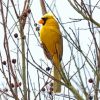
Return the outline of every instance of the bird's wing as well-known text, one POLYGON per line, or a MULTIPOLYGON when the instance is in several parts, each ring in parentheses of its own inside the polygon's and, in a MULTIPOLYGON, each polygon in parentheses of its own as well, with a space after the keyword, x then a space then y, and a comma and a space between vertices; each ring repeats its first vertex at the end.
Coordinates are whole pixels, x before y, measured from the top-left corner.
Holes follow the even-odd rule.
POLYGON ((61 34, 59 37, 60 39, 55 43, 56 53, 59 60, 60 62, 62 60, 63 48, 63 42, 61 34))
POLYGON ((45 44, 42 42, 41 45, 43 49, 44 53, 49 60, 52 60, 52 57, 45 44))

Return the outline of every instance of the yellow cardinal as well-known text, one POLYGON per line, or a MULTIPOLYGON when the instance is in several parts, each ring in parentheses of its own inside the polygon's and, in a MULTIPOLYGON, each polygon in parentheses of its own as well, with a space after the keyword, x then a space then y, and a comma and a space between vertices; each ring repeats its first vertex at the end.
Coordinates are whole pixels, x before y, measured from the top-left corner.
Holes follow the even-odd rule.
POLYGON ((53 63, 54 67, 54 77, 56 80, 55 79, 53 87, 54 93, 58 93, 61 92, 61 84, 57 81, 61 81, 61 73, 60 71, 61 63, 60 63, 62 59, 63 48, 63 44, 62 35, 60 31, 58 23, 55 19, 53 15, 54 14, 48 13, 46 13, 41 19, 39 22, 41 25, 42 23, 42 26, 40 30, 40 39, 42 43, 41 43, 45 54, 48 59, 53 63))

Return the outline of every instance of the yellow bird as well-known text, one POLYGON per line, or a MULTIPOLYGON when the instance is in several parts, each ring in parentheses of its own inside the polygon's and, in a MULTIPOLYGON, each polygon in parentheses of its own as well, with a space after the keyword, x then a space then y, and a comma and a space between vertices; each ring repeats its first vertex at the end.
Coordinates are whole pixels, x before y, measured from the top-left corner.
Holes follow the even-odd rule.
POLYGON ((61 71, 60 73, 61 63, 63 51, 63 42, 62 35, 60 31, 58 23, 55 19, 52 13, 47 13, 40 19, 39 23, 43 25, 42 26, 40 30, 40 38, 41 42, 44 52, 44 53, 49 60, 51 61, 54 66, 54 76, 55 80, 53 85, 53 89, 54 93, 58 93, 61 92, 61 83, 57 82, 60 81, 61 81, 61 71))

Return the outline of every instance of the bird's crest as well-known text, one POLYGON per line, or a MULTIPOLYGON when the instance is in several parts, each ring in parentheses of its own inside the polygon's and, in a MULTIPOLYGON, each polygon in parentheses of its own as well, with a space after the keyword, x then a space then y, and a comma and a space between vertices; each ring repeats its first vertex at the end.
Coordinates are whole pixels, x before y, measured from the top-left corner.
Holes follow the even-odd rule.
POLYGON ((42 18, 51 18, 55 16, 50 12, 46 13, 42 18))

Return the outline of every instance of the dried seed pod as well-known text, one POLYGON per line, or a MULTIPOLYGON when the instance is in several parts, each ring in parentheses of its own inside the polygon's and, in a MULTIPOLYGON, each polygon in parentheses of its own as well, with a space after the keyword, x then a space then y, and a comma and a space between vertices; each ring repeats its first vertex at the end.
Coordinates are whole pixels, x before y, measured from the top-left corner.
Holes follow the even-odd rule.
POLYGON ((41 90, 42 91, 44 92, 45 90, 44 86, 41 90))
POLYGON ((15 32, 14 37, 17 38, 18 36, 17 32, 16 34, 15 32))
POLYGON ((16 63, 16 59, 12 59, 12 63, 15 64, 16 63))
POLYGON ((93 83, 94 81, 91 77, 88 81, 89 83, 93 83))
POLYGON ((23 85, 21 84, 23 83, 19 82, 19 86, 23 85))
POLYGON ((36 31, 39 31, 40 29, 40 27, 36 27, 36 31))
POLYGON ((10 83, 10 87, 14 88, 14 84, 12 83, 10 83))
POLYGON ((46 71, 50 71, 51 68, 50 67, 46 67, 46 71))
POLYGON ((5 65, 6 65, 6 61, 2 61, 2 64, 5 65))
POLYGON ((37 25, 37 23, 34 23, 35 28, 37 25))
POLYGON ((31 11, 31 9, 28 9, 27 12, 30 13, 31 11))

